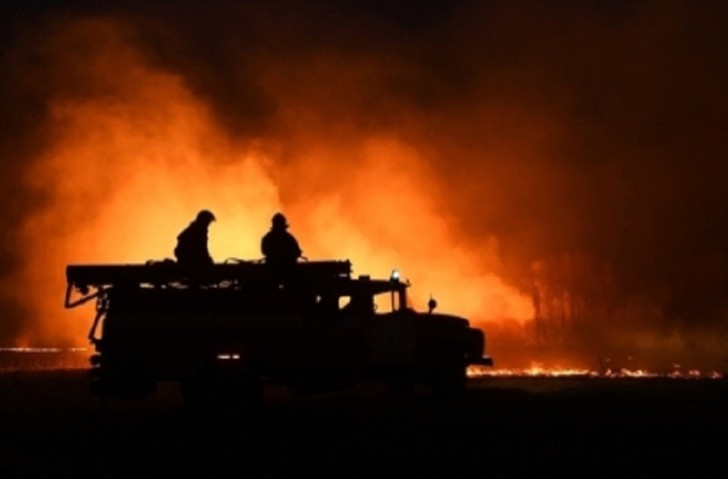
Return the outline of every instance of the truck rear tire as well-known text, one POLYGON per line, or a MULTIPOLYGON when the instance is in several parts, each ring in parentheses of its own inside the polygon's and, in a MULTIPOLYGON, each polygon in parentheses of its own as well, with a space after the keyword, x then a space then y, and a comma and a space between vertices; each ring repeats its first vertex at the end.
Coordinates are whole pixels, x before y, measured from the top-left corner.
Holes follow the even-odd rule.
POLYGON ((181 393, 186 406, 191 410, 197 412, 217 412, 230 413, 245 410, 250 411, 259 408, 263 401, 263 384, 259 375, 251 371, 231 371, 210 370, 198 372, 181 381, 181 393))
POLYGON ((458 399, 463 397, 466 391, 467 381, 466 365, 463 357, 459 354, 445 353, 440 356, 433 368, 431 385, 433 394, 437 399, 458 399))
POLYGON ((409 367, 407 368, 402 368, 392 372, 387 379, 386 382, 387 391, 389 395, 393 400, 398 401, 409 399, 414 395, 415 379, 413 368, 409 367))

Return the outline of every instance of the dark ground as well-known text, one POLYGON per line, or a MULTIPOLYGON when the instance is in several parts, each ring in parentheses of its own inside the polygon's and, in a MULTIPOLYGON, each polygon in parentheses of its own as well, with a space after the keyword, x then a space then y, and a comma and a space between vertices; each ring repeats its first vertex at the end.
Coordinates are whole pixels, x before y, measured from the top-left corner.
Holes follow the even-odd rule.
POLYGON ((143 401, 110 400, 105 406, 87 394, 84 371, 78 370, 1 372, 0 376, 0 476, 4 477, 225 477, 310 476, 312 472, 324 477, 381 476, 413 477, 520 476, 530 473, 549 476, 612 477, 657 476, 687 464, 695 477, 716 476, 727 471, 728 382, 724 380, 499 378, 471 380, 466 398, 459 403, 436 403, 421 391, 406 404, 393 404, 382 389, 371 386, 344 393, 298 397, 277 389, 267 390, 267 407, 253 418, 240 413, 203 417, 186 412, 175 387, 167 385, 143 401))

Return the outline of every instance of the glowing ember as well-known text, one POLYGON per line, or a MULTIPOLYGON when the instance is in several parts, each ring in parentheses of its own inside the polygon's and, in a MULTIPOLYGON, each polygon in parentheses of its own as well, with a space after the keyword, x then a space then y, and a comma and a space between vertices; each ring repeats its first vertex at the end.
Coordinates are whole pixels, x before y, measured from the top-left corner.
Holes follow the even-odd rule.
POLYGON ((216 359, 223 360, 238 360, 240 359, 240 355, 238 354, 218 354, 216 359))
POLYGON ((3 348, 0 348, 0 352, 25 353, 59 353, 63 351, 61 348, 47 347, 49 348, 33 347, 7 347, 3 348))
POLYGON ((469 378, 500 377, 531 377, 548 378, 571 377, 606 378, 660 378, 683 379, 719 379, 724 377, 716 371, 703 372, 694 368, 685 372, 678 369, 667 373, 661 373, 640 369, 607 369, 601 372, 587 369, 555 367, 545 367, 539 363, 533 363, 528 368, 518 369, 511 369, 505 368, 491 369, 474 366, 469 367, 467 373, 469 378))
POLYGON ((83 369, 88 368, 89 365, 87 348, 36 347, 25 346, 21 347, 0 347, 0 372, 5 372, 27 370, 83 369))

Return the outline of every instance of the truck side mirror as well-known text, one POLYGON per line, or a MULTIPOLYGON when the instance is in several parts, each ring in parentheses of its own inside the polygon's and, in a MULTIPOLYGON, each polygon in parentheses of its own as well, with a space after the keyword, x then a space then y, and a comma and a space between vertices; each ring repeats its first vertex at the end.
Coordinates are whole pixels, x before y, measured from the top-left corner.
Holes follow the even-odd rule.
POLYGON ((430 298, 428 302, 428 314, 431 314, 433 311, 437 306, 437 302, 431 295, 430 298))

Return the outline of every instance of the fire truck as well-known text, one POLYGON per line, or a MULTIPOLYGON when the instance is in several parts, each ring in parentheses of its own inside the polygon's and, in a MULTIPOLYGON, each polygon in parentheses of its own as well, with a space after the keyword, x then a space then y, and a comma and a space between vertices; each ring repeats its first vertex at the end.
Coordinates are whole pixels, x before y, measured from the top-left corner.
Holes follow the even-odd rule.
POLYGON ((265 385, 283 385, 295 393, 315 393, 345 389, 366 382, 384 383, 392 395, 411 394, 413 387, 423 385, 435 395, 446 397, 461 395, 466 387, 466 370, 469 365, 493 365, 492 359, 485 354, 485 334, 460 316, 433 312, 437 302, 431 299, 428 312, 414 311, 407 299, 408 281, 402 281, 396 271, 388 278, 374 279, 367 275, 353 276, 349 260, 301 261, 282 270, 260 261, 234 260, 195 270, 184 269, 172 260, 134 264, 73 264, 66 267, 67 285, 64 307, 73 308, 95 301, 95 315, 88 336, 95 350, 90 359, 90 393, 104 398, 145 398, 164 380, 178 383, 185 403, 194 407, 239 407, 263 402, 265 385))

